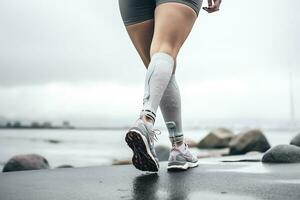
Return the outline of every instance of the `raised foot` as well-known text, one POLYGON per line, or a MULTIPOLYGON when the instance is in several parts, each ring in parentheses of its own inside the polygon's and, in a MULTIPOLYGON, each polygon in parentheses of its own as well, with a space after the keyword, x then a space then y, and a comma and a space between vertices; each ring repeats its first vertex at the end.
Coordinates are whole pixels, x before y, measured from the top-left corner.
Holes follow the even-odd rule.
POLYGON ((127 133, 125 139, 125 140, 130 148, 132 149, 133 153, 132 162, 135 167, 140 170, 143 171, 157 172, 158 170, 158 164, 156 160, 152 154, 146 137, 139 132, 141 131, 134 129, 130 129, 127 133))

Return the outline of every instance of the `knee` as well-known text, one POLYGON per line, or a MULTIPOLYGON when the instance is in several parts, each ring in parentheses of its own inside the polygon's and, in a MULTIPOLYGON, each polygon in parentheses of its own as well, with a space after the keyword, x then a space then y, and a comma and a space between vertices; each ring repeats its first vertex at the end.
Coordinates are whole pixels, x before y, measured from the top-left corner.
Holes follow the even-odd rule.
POLYGON ((177 51, 175 46, 167 43, 163 43, 165 44, 155 45, 151 46, 150 52, 151 58, 152 56, 152 55, 158 52, 163 52, 170 55, 175 61, 177 56, 178 51, 177 51))
POLYGON ((173 67, 172 74, 175 74, 177 66, 177 62, 176 58, 177 56, 177 52, 176 52, 170 47, 165 46, 165 47, 151 49, 150 55, 151 57, 156 53, 161 52, 165 53, 169 55, 173 58, 174 63, 173 67))

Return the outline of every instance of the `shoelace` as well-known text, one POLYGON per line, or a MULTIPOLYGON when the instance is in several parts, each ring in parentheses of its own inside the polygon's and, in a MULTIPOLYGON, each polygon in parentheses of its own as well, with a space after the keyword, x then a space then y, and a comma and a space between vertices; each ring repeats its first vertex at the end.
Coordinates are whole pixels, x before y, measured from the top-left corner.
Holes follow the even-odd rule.
POLYGON ((148 135, 151 143, 152 143, 153 145, 155 140, 157 143, 158 139, 157 135, 159 135, 161 134, 161 132, 159 129, 155 129, 149 130, 149 129, 145 123, 142 119, 142 116, 139 116, 141 117, 137 120, 142 120, 146 129, 147 129, 149 133, 148 135))
POLYGON ((161 134, 161 131, 158 129, 154 129, 150 131, 149 132, 149 137, 151 141, 152 142, 156 141, 157 143, 158 139, 157 135, 159 135, 161 134))
MULTIPOLYGON (((176 147, 175 143, 174 145, 173 143, 172 148, 171 150, 175 150, 181 152, 178 147, 176 147)), ((189 152, 188 145, 185 143, 184 142, 186 152, 189 152)))

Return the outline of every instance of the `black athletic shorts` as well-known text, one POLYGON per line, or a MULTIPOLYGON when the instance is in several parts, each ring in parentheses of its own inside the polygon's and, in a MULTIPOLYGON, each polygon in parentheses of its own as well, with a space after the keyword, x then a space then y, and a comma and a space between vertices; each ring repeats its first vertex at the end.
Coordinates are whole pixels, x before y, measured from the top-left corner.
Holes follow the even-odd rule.
POLYGON ((203 0, 119 0, 119 5, 122 18, 125 25, 130 25, 142 22, 154 18, 154 13, 155 7, 162 3, 171 2, 181 3, 186 5, 192 8, 198 16, 198 14, 201 8, 203 0))

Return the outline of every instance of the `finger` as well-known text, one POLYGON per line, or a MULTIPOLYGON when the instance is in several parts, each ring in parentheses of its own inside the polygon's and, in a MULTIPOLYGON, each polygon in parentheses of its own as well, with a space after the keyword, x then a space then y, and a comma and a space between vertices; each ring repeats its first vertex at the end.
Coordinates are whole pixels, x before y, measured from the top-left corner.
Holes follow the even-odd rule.
POLYGON ((203 7, 204 10, 208 12, 209 10, 209 8, 207 7, 203 7))
POLYGON ((211 7, 212 5, 212 0, 208 0, 208 7, 211 7))
POLYGON ((204 7, 203 8, 206 12, 211 13, 215 12, 219 10, 218 8, 214 8, 204 7))
POLYGON ((212 10, 211 9, 207 7, 203 7, 204 10, 209 13, 212 13, 212 10))
POLYGON ((213 6, 209 8, 212 12, 218 11, 219 9, 219 5, 215 4, 213 6))
POLYGON ((221 2, 221 0, 216 0, 214 1, 214 5, 216 5, 219 9, 221 2))

